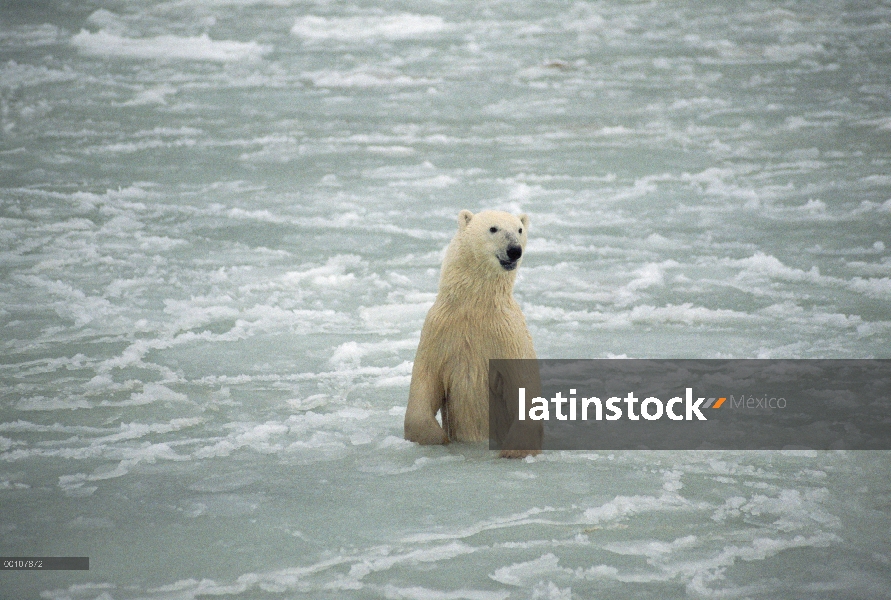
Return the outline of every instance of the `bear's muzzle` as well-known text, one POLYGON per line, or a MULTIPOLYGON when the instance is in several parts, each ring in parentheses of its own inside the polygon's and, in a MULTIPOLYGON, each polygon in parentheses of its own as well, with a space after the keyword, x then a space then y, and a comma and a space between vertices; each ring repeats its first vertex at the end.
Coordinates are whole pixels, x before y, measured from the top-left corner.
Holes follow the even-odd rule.
POLYGON ((499 257, 499 261, 502 267, 507 271, 514 270, 517 266, 517 261, 522 257, 522 247, 518 245, 513 244, 507 247, 506 254, 508 258, 504 259, 499 257))

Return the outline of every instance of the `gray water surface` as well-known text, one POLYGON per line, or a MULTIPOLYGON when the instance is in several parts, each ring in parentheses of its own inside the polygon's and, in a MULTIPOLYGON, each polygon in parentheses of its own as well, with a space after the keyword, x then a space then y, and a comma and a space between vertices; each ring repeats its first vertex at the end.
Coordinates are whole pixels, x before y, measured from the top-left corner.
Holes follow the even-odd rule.
POLYGON ((440 263, 460 210, 494 208, 530 214, 530 240, 515 288, 541 358, 890 358, 891 346, 891 5, 887 2, 455 2, 236 0, 100 2, 6 2, 0 9, 0 552, 4 556, 90 556, 89 572, 0 572, 0 598, 57 600, 366 598, 485 599, 554 598, 891 598, 891 463, 886 452, 549 452, 525 461, 502 461, 481 444, 423 448, 402 440, 402 421, 421 323, 435 296, 440 263))

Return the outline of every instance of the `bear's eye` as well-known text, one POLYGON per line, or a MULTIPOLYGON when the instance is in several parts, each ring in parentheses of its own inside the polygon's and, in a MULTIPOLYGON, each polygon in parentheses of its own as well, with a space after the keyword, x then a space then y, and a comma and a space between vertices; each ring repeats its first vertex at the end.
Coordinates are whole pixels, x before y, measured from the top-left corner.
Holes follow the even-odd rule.
POLYGON ((496 233, 498 230, 498 228, 494 226, 493 226, 488 230, 492 233, 496 233))
POLYGON ((520 227, 518 233, 520 234, 524 233, 523 232, 522 226, 521 229, 520 227))

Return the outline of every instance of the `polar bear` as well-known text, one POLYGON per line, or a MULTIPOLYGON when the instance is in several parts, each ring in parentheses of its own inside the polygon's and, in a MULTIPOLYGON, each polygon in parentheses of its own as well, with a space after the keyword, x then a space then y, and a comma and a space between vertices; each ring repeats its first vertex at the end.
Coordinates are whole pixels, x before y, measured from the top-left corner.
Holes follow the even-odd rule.
MULTIPOLYGON (((482 441, 489 438, 489 359, 536 359, 533 343, 520 307, 513 297, 513 287, 526 245, 529 219, 524 213, 518 216, 501 211, 484 211, 477 214, 462 209, 458 217, 458 231, 449 245, 443 262, 437 298, 426 316, 413 368, 404 426, 405 439, 423 444, 446 444, 450 441, 482 441), (441 409, 442 427, 434 418, 441 409)), ((532 448, 540 448, 541 428, 537 424, 526 436, 533 438, 532 448)), ((514 457, 537 454, 537 450, 504 450, 502 456, 514 457)))

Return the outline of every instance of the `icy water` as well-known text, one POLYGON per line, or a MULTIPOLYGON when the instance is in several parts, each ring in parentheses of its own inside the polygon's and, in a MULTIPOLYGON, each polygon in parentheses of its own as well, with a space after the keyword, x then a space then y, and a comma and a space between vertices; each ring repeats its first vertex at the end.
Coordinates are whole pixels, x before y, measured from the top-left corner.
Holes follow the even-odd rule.
POLYGON ((0 572, 0 598, 58 600, 368 598, 448 599, 891 598, 891 456, 875 452, 549 452, 525 461, 501 461, 482 444, 424 448, 402 441, 402 421, 421 322, 436 293, 439 264, 460 209, 496 208, 530 214, 530 241, 515 289, 541 358, 890 358, 891 352, 891 5, 887 2, 452 2, 236 0, 67 2, 49 0, 0 4, 0 354, 0 556, 90 556, 89 572, 0 572))

